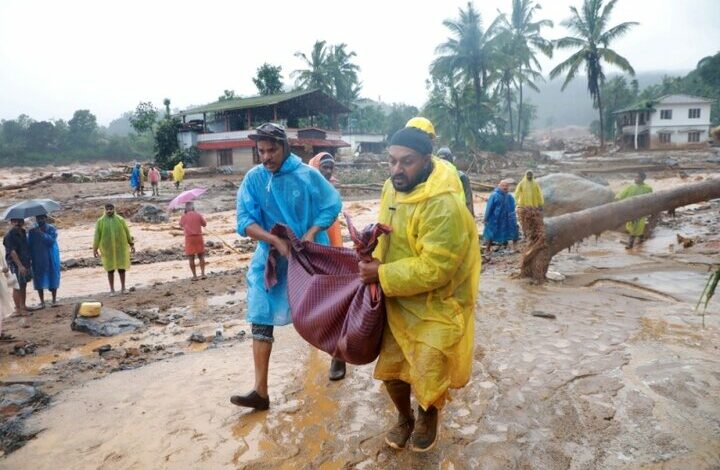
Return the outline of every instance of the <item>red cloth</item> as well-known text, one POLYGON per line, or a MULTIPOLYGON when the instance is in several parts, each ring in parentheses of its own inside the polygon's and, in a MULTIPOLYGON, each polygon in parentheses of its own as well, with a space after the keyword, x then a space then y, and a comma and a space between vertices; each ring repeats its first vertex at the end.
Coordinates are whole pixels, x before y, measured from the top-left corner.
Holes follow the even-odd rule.
POLYGON ((193 255, 204 254, 205 250, 204 244, 204 240, 202 235, 189 235, 185 237, 185 255, 193 255))
POLYGON ((160 180, 160 174, 159 170, 155 169, 151 169, 149 172, 149 181, 152 183, 158 183, 160 180))
MULTIPOLYGON (((390 232, 390 227, 379 224, 369 226, 361 232, 357 232, 346 214, 349 231, 357 249, 327 246, 299 240, 286 225, 277 225, 272 229, 272 233, 291 242, 291 253, 288 264, 287 282, 288 296, 293 324, 300 335, 312 345, 339 359, 352 364, 366 364, 375 360, 379 354, 385 320, 385 308, 383 295, 379 285, 365 285, 359 277, 358 262, 362 259, 369 260, 380 235, 390 232)), ((266 266, 265 279, 266 287, 270 288, 276 284, 277 250, 272 249, 266 266)))
POLYGON ((180 220, 179 224, 183 229, 185 236, 202 235, 202 227, 205 227, 207 225, 205 220, 202 215, 195 211, 191 211, 183 214, 180 220))

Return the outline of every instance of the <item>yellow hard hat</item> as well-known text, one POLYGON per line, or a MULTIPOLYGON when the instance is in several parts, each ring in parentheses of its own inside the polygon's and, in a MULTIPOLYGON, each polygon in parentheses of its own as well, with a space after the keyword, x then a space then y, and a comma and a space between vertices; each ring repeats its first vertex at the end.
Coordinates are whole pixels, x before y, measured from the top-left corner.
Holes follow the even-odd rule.
POLYGON ((423 131, 429 135, 433 140, 436 136, 435 130, 432 123, 429 119, 422 117, 413 117, 407 122, 405 127, 411 127, 416 128, 423 131))

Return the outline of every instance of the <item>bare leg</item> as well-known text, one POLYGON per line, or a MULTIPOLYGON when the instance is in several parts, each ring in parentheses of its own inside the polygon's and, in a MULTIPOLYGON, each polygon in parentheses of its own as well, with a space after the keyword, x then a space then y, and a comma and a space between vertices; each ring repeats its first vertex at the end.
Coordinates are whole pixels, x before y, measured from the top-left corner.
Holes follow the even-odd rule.
POLYGON ((257 394, 264 398, 268 397, 268 377, 269 363, 272 347, 272 343, 268 341, 262 341, 253 339, 253 353, 255 376, 255 390, 257 394))
POLYGON ((192 274, 192 278, 193 280, 197 280, 195 259, 195 255, 188 255, 188 258, 190 267, 192 274))
POLYGON ((25 313, 24 304, 23 304, 21 295, 19 289, 13 289, 13 299, 15 306, 16 312, 17 310, 18 315, 24 315, 25 313))
POLYGON ((57 289, 51 289, 52 301, 52 305, 55 306, 57 305, 57 289))
POLYGON ((198 255, 201 272, 201 275, 204 280, 205 277, 205 265, 206 265, 205 261, 205 257, 204 253, 202 253, 198 255))
POLYGON ((20 300, 23 307, 23 310, 26 311, 28 310, 26 301, 27 293, 26 287, 23 287, 19 290, 20 294, 20 300))
POLYGON ((107 272, 108 278, 108 280, 110 288, 111 293, 113 293, 115 292, 114 283, 114 271, 109 271, 107 272))
POLYGON ((40 301, 41 308, 44 307, 45 307, 44 294, 44 289, 38 289, 37 291, 40 301))
POLYGON ((121 285, 121 292, 125 292, 126 291, 125 284, 125 270, 123 270, 119 269, 118 271, 120 279, 121 285))

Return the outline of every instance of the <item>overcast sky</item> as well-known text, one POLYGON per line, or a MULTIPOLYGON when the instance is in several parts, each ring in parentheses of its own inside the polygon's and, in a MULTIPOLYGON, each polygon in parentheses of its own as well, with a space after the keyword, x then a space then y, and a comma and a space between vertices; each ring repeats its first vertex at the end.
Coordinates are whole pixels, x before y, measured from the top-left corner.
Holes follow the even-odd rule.
MULTIPOLYGON (((356 63, 360 66, 364 97, 421 106, 426 95, 425 82, 436 45, 448 38, 442 20, 457 16, 457 8, 466 4, 463 0, 432 2, 388 0, 343 1, 339 0, 303 1, 283 0, 248 2, 235 0, 171 1, 141 0, 106 1, 0 0, 0 119, 11 119, 24 112, 37 120, 53 118, 69 119, 75 109, 90 109, 103 125, 145 100, 161 107, 164 96, 171 98, 173 109, 215 101, 225 88, 246 96, 257 93, 251 78, 263 61, 282 66, 285 82, 290 82, 289 74, 302 65, 293 55, 297 51, 309 52, 315 40, 324 39, 331 43, 344 42, 357 53, 356 63)), ((720 49, 720 0, 619 0, 611 22, 637 21, 641 24, 612 47, 631 62, 637 71, 691 70, 703 56, 712 55, 720 49)), ((543 9, 537 17, 555 21, 556 27, 544 33, 550 39, 566 35, 558 23, 569 15, 569 5, 580 5, 581 0, 540 0, 543 9)), ((475 2, 487 27, 499 10, 508 11, 512 0, 484 0, 475 2)), ((560 50, 552 60, 542 60, 544 72, 571 53, 560 50)))

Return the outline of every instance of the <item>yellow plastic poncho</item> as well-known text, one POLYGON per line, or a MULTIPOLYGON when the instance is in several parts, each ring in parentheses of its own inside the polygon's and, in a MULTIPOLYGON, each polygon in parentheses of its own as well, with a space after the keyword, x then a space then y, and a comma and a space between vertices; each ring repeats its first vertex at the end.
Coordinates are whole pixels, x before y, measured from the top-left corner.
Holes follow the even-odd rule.
POLYGON ((97 221, 95 231, 93 249, 95 250, 99 249, 101 256, 103 266, 106 271, 111 271, 119 269, 126 270, 130 268, 130 259, 129 246, 133 241, 126 223, 124 219, 116 214, 111 217, 104 215, 97 221))
MULTIPOLYGON (((652 188, 648 185, 644 183, 640 184, 634 183, 624 189, 617 197, 618 200, 622 200, 628 198, 645 194, 652 193, 652 188)), ((625 227, 630 236, 643 236, 647 222, 647 217, 642 217, 642 218, 627 222, 625 227)))
POLYGON ((179 162, 174 168, 172 172, 174 182, 182 182, 184 178, 185 171, 183 166, 183 162, 179 162))
POLYGON ((528 180, 526 174, 520 182, 515 190, 514 195, 517 207, 525 207, 538 208, 544 206, 544 200, 541 188, 535 180, 528 180))
POLYGON ((461 388, 468 382, 471 372, 474 335, 474 311, 481 265, 477 228, 465 204, 462 187, 455 168, 449 163, 433 157, 434 168, 428 180, 409 193, 396 192, 390 181, 386 181, 382 194, 379 221, 393 227, 393 232, 381 238, 373 256, 382 262, 379 271, 380 283, 385 294, 387 321, 380 354, 374 373, 375 378, 385 381, 398 379, 411 384, 418 402, 425 409, 433 405, 441 409, 447 397, 448 388, 461 388))

